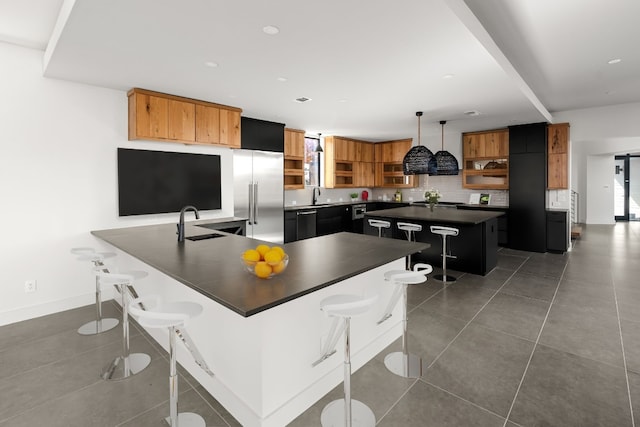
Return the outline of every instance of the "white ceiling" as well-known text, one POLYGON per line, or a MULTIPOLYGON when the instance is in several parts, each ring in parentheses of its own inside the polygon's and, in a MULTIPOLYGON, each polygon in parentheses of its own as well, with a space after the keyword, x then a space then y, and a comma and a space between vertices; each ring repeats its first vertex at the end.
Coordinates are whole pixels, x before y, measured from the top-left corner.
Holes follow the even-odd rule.
POLYGON ((0 0, 0 41, 46 50, 44 76, 123 90, 138 87, 240 107, 246 116, 281 122, 293 128, 376 141, 417 136, 416 111, 425 111, 422 120, 423 142, 431 146, 440 142, 440 120, 447 120, 447 131, 481 130, 517 124, 552 120, 552 112, 640 101, 640 55, 634 45, 640 40, 640 26, 633 22, 640 14, 640 0, 400 0, 370 0, 366 2, 331 0, 312 2, 296 0, 116 0, 102 1, 64 0, 0 0), (269 36, 261 30, 268 25, 279 27, 281 33, 269 36), (301 104, 293 100, 304 96, 313 100, 301 104), (608 59, 621 58, 620 64, 608 65, 608 59), (481 113, 473 118, 463 113, 474 110, 481 113), (215 69, 204 65, 207 60, 219 64, 215 69))

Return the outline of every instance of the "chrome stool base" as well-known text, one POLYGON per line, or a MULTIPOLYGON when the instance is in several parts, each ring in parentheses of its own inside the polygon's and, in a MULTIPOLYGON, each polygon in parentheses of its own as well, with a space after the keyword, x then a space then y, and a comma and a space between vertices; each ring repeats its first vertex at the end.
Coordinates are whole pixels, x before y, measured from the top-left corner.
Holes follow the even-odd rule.
MULTIPOLYGON (((188 412, 178 413, 178 418, 176 426, 183 427, 206 427, 205 421, 200 415, 193 413, 188 412)), ((165 421, 169 426, 174 427, 172 426, 170 417, 166 417, 165 421)))
POLYGON ((128 365, 125 369, 126 364, 123 356, 116 357, 105 369, 101 374, 101 378, 105 380, 119 380, 127 378, 136 374, 142 371, 150 364, 151 358, 149 355, 142 353, 133 353, 128 355, 128 365))
POLYGON ((422 361, 419 356, 412 354, 405 354, 402 352, 394 352, 387 355, 384 359, 384 363, 389 371, 399 376, 406 378, 420 378, 422 375, 422 361))
POLYGON ((456 277, 448 275, 438 274, 437 274, 432 277, 436 280, 444 282, 454 282, 457 280, 456 277))
MULTIPOLYGON (((344 427, 346 422, 345 417, 345 399, 339 399, 333 401, 326 405, 321 414, 321 425, 324 427, 344 427)), ((351 404, 352 426, 357 427, 362 426, 371 427, 375 426, 376 421, 375 416, 371 409, 366 405, 360 401, 351 398, 351 404)))
POLYGON ((76 331, 81 335, 95 335, 104 332, 108 331, 114 328, 119 324, 119 320, 114 318, 103 318, 100 320, 94 320, 84 324, 76 331))

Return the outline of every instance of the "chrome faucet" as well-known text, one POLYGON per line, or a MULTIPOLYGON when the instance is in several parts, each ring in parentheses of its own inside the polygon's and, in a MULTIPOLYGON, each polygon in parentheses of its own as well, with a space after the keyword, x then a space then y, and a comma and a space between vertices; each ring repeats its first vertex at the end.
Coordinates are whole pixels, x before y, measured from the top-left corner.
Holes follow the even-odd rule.
POLYGON ((312 191, 312 205, 316 205, 317 201, 317 197, 318 196, 321 195, 320 188, 318 187, 314 187, 312 191), (316 189, 317 191, 317 196, 316 195, 316 189))
POLYGON ((185 212, 190 210, 194 211, 196 219, 200 219, 198 209, 193 206, 189 205, 182 208, 180 212, 179 223, 177 224, 177 228, 178 242, 183 242, 185 238, 184 227, 184 218, 185 212))

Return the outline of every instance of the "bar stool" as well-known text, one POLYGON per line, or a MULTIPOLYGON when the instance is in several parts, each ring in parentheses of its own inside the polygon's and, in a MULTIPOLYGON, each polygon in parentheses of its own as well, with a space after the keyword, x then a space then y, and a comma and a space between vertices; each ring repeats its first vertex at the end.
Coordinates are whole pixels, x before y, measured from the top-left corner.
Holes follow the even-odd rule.
POLYGON ((432 266, 424 263, 417 263, 414 267, 414 271, 398 270, 392 270, 384 273, 385 280, 393 282, 396 286, 383 317, 376 323, 380 324, 392 316, 392 311, 401 295, 404 299, 403 310, 403 320, 402 351, 391 353, 385 356, 384 363, 388 370, 397 375, 406 378, 419 378, 422 374, 422 362, 420 357, 414 354, 409 353, 408 348, 408 338, 407 293, 408 285, 422 283, 427 280, 427 275, 433 271, 432 266))
POLYGON ((140 326, 151 328, 168 328, 169 334, 170 374, 169 378, 170 398, 170 415, 164 420, 172 427, 205 427, 206 423, 200 415, 188 412, 178 413, 178 381, 176 365, 176 338, 186 332, 184 328, 188 320, 200 314, 203 308, 200 304, 186 301, 167 303, 163 304, 158 295, 150 295, 143 297, 137 298, 130 302, 129 310, 137 319, 140 326))
MULTIPOLYGON (((95 293, 96 319, 84 324, 78 329, 78 333, 82 335, 95 335, 112 329, 118 325, 118 319, 112 318, 102 318, 101 284, 98 276, 96 276, 95 283, 96 290, 95 293)), ((72 254, 77 255, 77 259, 83 261, 92 261, 94 272, 99 271, 109 271, 105 265, 103 261, 107 258, 115 257, 116 253, 108 252, 96 253, 94 249, 90 247, 79 247, 70 249, 72 254)))
POLYGON ((351 371, 350 348, 350 318, 363 314, 367 312, 378 298, 377 294, 363 297, 358 295, 341 294, 328 297, 321 301, 320 308, 326 315, 334 319, 325 347, 324 355, 312 365, 315 366, 335 352, 335 346, 343 331, 345 339, 344 370, 344 398, 335 400, 326 405, 321 414, 321 423, 323 427, 336 426, 375 426, 375 416, 370 408, 362 402, 351 398, 351 389, 350 385, 351 371), (337 328, 339 322, 341 327, 337 328))
MULTIPOLYGON (((414 232, 422 231, 422 225, 418 224, 403 222, 397 222, 397 228, 404 231, 407 237, 408 241, 414 241, 414 232)), ((411 270, 411 253, 407 257, 407 267, 406 265, 407 270, 411 270)))
POLYGON ((122 310, 122 354, 118 356, 108 365, 105 368, 100 377, 105 380, 118 380, 127 378, 140 372, 146 368, 150 363, 151 357, 144 353, 130 353, 129 342, 129 331, 128 308, 129 300, 128 295, 133 285, 134 281, 145 277, 149 274, 144 271, 128 271, 118 274, 109 272, 97 271, 97 275, 102 283, 114 286, 121 296, 122 310))
POLYGON ((430 231, 435 234, 438 234, 442 236, 442 267, 443 273, 441 274, 434 275, 434 279, 444 282, 455 282, 456 278, 453 276, 447 275, 446 270, 446 262, 447 258, 452 258, 454 259, 458 257, 447 254, 447 236, 457 236, 459 233, 459 229, 451 227, 441 226, 430 226, 430 231))
POLYGON ((374 219, 368 219, 368 221, 369 225, 373 227, 378 228, 378 238, 382 237, 382 229, 385 228, 390 228, 391 225, 389 221, 374 219))

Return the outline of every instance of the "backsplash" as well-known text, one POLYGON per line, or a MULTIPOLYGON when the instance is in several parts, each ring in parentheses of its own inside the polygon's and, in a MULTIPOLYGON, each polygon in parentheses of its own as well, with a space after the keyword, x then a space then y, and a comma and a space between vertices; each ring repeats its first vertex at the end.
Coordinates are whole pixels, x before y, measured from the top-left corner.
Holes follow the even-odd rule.
MULTIPOLYGON (((486 193, 491 194, 491 205, 508 205, 508 190, 474 190, 462 188, 462 174, 455 176, 437 176, 419 175, 419 186, 415 188, 401 188, 402 200, 406 202, 424 200, 424 192, 432 188, 436 189, 441 193, 443 202, 455 202, 468 203, 471 193, 486 193)), ((385 200, 393 200, 396 189, 390 188, 363 188, 331 189, 321 188, 321 193, 318 199, 318 203, 331 203, 350 200, 350 193, 358 193, 358 200, 362 200, 360 196, 363 190, 369 191, 369 201, 385 200)), ((300 205, 310 205, 312 201, 312 187, 299 190, 285 190, 285 206, 300 205)))

